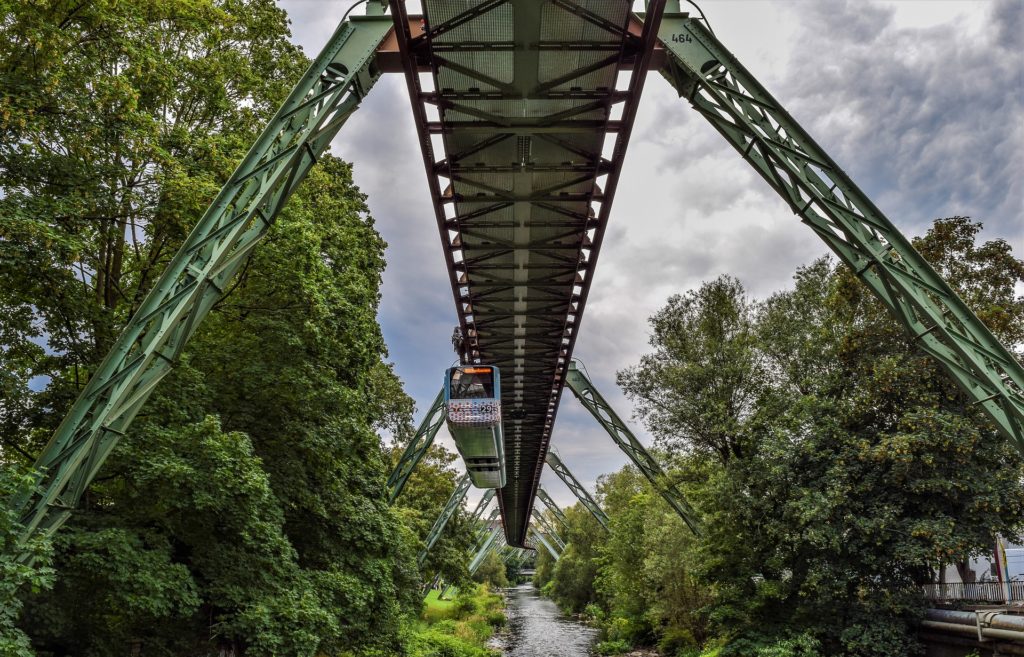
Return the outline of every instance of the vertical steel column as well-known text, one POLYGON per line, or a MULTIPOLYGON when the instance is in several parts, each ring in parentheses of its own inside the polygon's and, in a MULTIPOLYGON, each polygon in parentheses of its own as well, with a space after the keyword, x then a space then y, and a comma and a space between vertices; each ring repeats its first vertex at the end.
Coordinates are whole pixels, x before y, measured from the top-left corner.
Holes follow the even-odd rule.
POLYGON ((563 528, 567 528, 568 526, 567 520, 565 514, 558 506, 546 491, 542 487, 538 487, 537 495, 545 506, 553 515, 556 518, 563 528))
POLYGON ((442 388, 435 398, 418 428, 416 433, 410 441, 388 479, 387 483, 389 490, 389 503, 394 503, 404 488, 415 467, 427 452, 445 418, 445 413, 442 388))
POLYGON ((464 474, 457 482, 454 490, 427 536, 424 549, 419 553, 418 563, 422 566, 432 548, 440 537, 447 523, 460 507, 463 500, 470 486, 470 480, 468 474, 464 474))
POLYGON ((50 534, 64 522, 158 383, 172 368, 188 341, 267 231, 289 197, 379 77, 374 61, 375 52, 393 25, 389 16, 353 17, 342 23, 301 79, 175 255, 101 364, 92 372, 87 385, 35 463, 42 476, 34 492, 12 502, 24 526, 22 541, 38 532, 50 534))
POLYGON ((660 465, 643 446, 628 427, 614 411, 573 360, 568 369, 566 383, 580 401, 608 433, 615 442, 650 482, 655 489, 677 513, 695 534, 700 534, 696 514, 664 472, 660 465))
POLYGON ((607 531, 610 520, 607 515, 582 484, 576 478, 553 451, 549 451, 546 456, 546 462, 552 470, 574 494, 580 502, 607 531))
POLYGON ((867 286, 901 324, 920 348, 936 359, 975 404, 980 406, 1003 435, 1024 453, 1024 369, 892 223, 750 73, 701 23, 683 14, 665 15, 658 36, 668 56, 662 73, 765 180, 867 286))

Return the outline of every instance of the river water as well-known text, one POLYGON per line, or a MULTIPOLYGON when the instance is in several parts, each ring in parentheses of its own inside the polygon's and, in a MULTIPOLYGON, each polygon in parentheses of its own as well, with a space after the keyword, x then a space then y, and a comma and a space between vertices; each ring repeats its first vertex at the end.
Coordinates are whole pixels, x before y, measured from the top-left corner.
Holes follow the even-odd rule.
POLYGON ((527 584, 507 590, 507 603, 506 614, 509 620, 507 630, 495 647, 501 649, 505 657, 589 657, 598 631, 564 615, 553 602, 540 596, 532 585, 527 584))

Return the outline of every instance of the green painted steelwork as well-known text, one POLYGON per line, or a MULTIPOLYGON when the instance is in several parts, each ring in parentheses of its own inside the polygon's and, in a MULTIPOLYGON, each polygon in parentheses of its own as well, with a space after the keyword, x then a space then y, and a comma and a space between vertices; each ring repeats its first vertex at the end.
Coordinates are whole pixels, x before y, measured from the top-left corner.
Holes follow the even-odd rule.
POLYGON ((547 492, 540 486, 537 493, 538 497, 544 505, 552 514, 562 526, 563 528, 567 527, 567 521, 564 513, 558 506, 547 492))
POLYGON ((581 503, 607 531, 609 524, 609 519, 607 515, 586 489, 576 478, 553 451, 549 451, 546 456, 546 463, 551 469, 565 484, 581 503))
POLYGON ((651 483, 654 488, 676 512, 693 532, 699 535, 700 531, 696 513, 668 477, 660 465, 646 449, 598 391, 574 360, 568 369, 566 384, 580 401, 595 418, 638 469, 651 483))
POLYGON ((37 488, 29 495, 13 502, 24 526, 23 541, 35 533, 50 534, 62 525, 158 383, 171 370, 193 333, 242 267, 287 200, 379 77, 374 62, 375 52, 393 24, 389 16, 355 17, 341 24, 197 224, 102 363, 92 373, 88 383, 34 465, 42 473, 37 488))
POLYGON ((543 532, 546 535, 553 540, 558 547, 560 552, 565 550, 566 543, 561 537, 552 525, 535 506, 531 513, 534 520, 543 532))
POLYGON ((461 506, 463 500, 471 484, 469 476, 465 474, 456 482, 456 486, 441 512, 429 532, 425 541, 425 546, 418 555, 418 563, 422 566, 432 548, 440 537, 448 522, 461 506))
POLYGON ((490 551, 495 548, 499 537, 501 526, 496 524, 489 532, 483 545, 478 549, 471 562, 469 568, 469 574, 474 574, 490 551))
POLYGON ((665 14, 658 37, 669 56, 662 73, 790 206, 793 211, 848 265, 905 328, 919 347, 939 361, 975 404, 980 405, 1001 433, 1024 453, 1024 369, 886 217, 827 154, 745 68, 700 22, 683 14, 665 14))
POLYGON ((533 528, 529 530, 533 539, 543 545, 556 562, 560 559, 560 552, 556 550, 542 533, 533 528))
POLYGON ((482 517, 484 512, 494 498, 496 491, 495 489, 486 489, 482 497, 470 518, 470 522, 474 524, 478 522, 482 517))
POLYGON ((389 497, 389 502, 393 503, 401 493, 415 467, 427 452, 445 419, 445 413, 442 389, 435 398, 418 428, 388 479, 389 497))

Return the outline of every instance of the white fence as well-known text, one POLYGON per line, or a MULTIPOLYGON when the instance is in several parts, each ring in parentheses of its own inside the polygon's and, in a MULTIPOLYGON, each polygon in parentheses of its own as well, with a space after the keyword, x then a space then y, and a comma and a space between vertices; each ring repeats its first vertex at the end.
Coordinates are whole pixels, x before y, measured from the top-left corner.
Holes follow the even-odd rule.
POLYGON ((1007 584, 996 582, 976 582, 964 583, 960 582, 939 584, 928 584, 923 587, 926 599, 937 601, 966 601, 996 603, 1024 601, 1024 581, 1013 581, 1007 584), (1009 591, 1009 600, 1006 595, 1007 586, 1009 591))

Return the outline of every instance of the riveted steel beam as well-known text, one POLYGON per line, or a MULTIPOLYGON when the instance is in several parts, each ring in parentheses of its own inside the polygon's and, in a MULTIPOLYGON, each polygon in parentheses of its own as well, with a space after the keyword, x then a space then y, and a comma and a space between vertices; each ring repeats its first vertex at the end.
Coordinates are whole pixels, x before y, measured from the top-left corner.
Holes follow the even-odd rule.
POLYGON ((169 373, 189 339, 267 231, 284 204, 381 74, 374 64, 374 54, 391 27, 391 18, 382 16, 355 17, 342 23, 301 79, 200 220, 97 369, 34 465, 42 474, 35 490, 13 502, 24 526, 22 542, 35 533, 51 534, 64 522, 160 380, 169 373))
POLYGON ((609 519, 607 515, 596 501, 553 451, 549 451, 546 456, 546 463, 551 469, 565 484, 581 503, 606 530, 609 525, 609 519))
POLYGON ((529 532, 533 539, 543 545, 556 562, 559 560, 561 554, 542 533, 533 528, 529 528, 529 532))
POLYGON ((669 57, 661 72, 789 205, 792 210, 850 267, 901 324, 921 349, 936 359, 973 402, 982 408, 998 430, 1024 453, 1024 366, 1001 344, 895 226, 796 121, 701 23, 682 14, 665 15, 658 35, 669 57))
POLYGON ((427 452, 445 419, 445 414, 442 389, 435 398, 415 434, 410 441, 388 479, 387 484, 389 491, 389 503, 393 503, 401 493, 415 467, 427 452))
POLYGON ((547 492, 542 487, 538 487, 537 496, 557 520, 563 528, 567 528, 568 525, 566 517, 564 513, 547 492))
POLYGON ((464 474, 456 483, 456 487, 429 532, 425 541, 425 546, 418 556, 418 562, 421 566, 425 561, 430 551, 440 537, 448 522, 461 506, 463 500, 471 484, 468 474, 464 474))
POLYGON ((648 480, 654 488, 676 512, 695 534, 700 534, 699 523, 695 512, 658 463, 640 442, 625 423, 615 412, 579 367, 574 360, 569 367, 565 382, 577 398, 602 426, 613 440, 648 480))
POLYGON ((560 552, 565 551, 565 542, 551 524, 535 506, 532 510, 532 515, 538 526, 557 546, 560 552))

